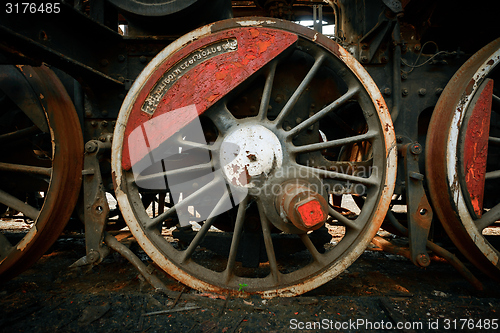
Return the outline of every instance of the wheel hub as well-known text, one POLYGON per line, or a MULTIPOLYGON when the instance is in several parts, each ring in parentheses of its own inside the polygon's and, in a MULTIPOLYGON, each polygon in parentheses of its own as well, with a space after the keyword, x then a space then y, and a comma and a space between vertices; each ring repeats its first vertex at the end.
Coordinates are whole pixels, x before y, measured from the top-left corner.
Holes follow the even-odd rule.
POLYGON ((224 174, 228 182, 236 186, 251 188, 256 186, 256 182, 251 180, 260 179, 266 177, 275 170, 281 168, 283 161, 283 152, 281 144, 278 138, 272 131, 261 125, 254 124, 238 126, 234 131, 230 132, 222 142, 220 152, 220 160, 224 174))

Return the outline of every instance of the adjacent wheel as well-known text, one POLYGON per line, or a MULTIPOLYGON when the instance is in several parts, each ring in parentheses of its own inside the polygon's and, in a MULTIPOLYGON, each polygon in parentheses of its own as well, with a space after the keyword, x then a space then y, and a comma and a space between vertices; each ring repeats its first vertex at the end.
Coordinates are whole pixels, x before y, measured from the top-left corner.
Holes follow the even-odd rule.
POLYGON ((79 194, 83 156, 83 141, 78 118, 72 102, 57 76, 48 67, 13 66, 5 65, 0 67, 0 106, 0 205, 1 209, 0 230, 0 280, 4 281, 15 276, 37 261, 54 242, 63 230, 72 212, 79 194))
POLYGON ((479 268, 500 282, 500 246, 499 239, 500 200, 498 193, 500 182, 500 68, 500 38, 479 51, 462 66, 446 86, 435 108, 428 131, 426 155, 426 170, 430 195, 436 214, 450 237, 463 254, 479 268))
POLYGON ((265 297, 298 295, 325 283, 348 267, 364 250, 381 225, 390 202, 396 175, 396 148, 394 131, 388 110, 378 89, 362 66, 339 45, 314 31, 285 21, 262 18, 223 21, 203 27, 181 38, 162 51, 137 78, 122 106, 113 138, 112 165, 117 199, 125 220, 139 243, 150 257, 171 276, 195 289, 235 294, 256 293, 265 297))

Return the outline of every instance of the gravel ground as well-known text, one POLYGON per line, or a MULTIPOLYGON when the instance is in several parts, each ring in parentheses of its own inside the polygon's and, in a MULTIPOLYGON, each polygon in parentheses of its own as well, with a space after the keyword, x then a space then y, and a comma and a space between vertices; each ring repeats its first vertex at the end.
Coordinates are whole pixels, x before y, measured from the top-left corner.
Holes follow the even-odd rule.
MULTIPOLYGON (((500 325, 500 287, 471 266, 466 265, 483 283, 484 291, 477 291, 444 261, 433 261, 427 269, 420 269, 403 257, 379 252, 366 251, 351 267, 332 281, 302 296, 293 298, 265 300, 258 298, 234 299, 199 293, 191 290, 159 271, 155 273, 173 290, 185 290, 177 301, 156 292, 139 277, 137 271, 126 261, 114 253, 98 266, 69 269, 69 265, 85 254, 84 240, 80 238, 66 238, 60 240, 29 270, 0 287, 0 332, 260 332, 265 331, 276 332, 291 331, 312 332, 321 331, 358 332, 367 330, 385 332, 438 332, 462 328, 472 331, 497 331, 495 327, 500 325)), ((147 262, 147 257, 138 247, 135 252, 147 262)))

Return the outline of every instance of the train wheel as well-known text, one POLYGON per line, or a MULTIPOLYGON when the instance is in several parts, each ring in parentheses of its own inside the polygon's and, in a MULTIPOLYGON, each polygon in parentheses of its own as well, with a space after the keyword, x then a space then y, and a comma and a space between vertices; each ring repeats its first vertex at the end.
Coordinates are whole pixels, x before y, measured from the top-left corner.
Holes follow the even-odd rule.
POLYGON ((426 170, 430 194, 434 208, 447 233, 462 253, 479 268, 500 282, 500 245, 493 235, 498 233, 500 214, 500 201, 498 196, 500 160, 500 94, 498 90, 500 86, 500 39, 497 39, 476 53, 461 67, 447 85, 435 108, 428 131, 426 158, 426 170))
POLYGON ((83 142, 78 118, 72 102, 58 78, 46 65, 38 68, 27 66, 9 66, 0 67, 1 90, 0 129, 0 202, 2 209, 0 223, 0 280, 4 281, 15 276, 37 261, 53 243, 62 231, 72 212, 79 194, 83 156, 83 142))
POLYGON ((339 45, 314 31, 285 21, 253 18, 223 21, 199 29, 181 38, 162 51, 138 77, 127 96, 120 112, 113 140, 112 163, 117 199, 124 217, 132 232, 148 255, 171 276, 195 289, 234 294, 256 293, 265 297, 298 295, 321 285, 342 272, 363 252, 382 222, 390 202, 395 180, 396 164, 395 136, 389 113, 378 89, 362 66, 339 45), (147 209, 142 199, 152 194, 158 198, 169 198, 176 206, 156 214, 147 209), (328 198, 333 192, 339 203, 356 200, 364 202, 356 215, 343 215, 328 198))

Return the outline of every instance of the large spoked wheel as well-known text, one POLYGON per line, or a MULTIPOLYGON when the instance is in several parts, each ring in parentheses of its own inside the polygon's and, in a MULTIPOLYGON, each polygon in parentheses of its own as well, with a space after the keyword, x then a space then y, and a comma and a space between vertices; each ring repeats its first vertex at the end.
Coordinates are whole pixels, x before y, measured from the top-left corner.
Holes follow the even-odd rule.
POLYGON ((148 255, 171 276, 195 289, 235 294, 256 293, 265 297, 298 295, 325 283, 348 267, 364 250, 379 228, 389 206, 395 180, 396 162, 395 136, 389 113, 378 89, 362 66, 336 43, 309 29, 284 21, 260 18, 222 21, 199 29, 181 38, 162 51, 139 76, 128 95, 119 114, 113 140, 112 163, 117 199, 124 217, 132 232, 148 255), (159 205, 149 206, 151 195, 159 205))
POLYGON ((0 66, 1 89, 0 123, 0 206, 1 210, 0 229, 0 280, 5 281, 17 275, 34 263, 46 252, 63 230, 72 212, 79 194, 83 156, 83 141, 78 118, 72 102, 57 76, 46 66, 36 68, 28 66, 0 66))
POLYGON ((464 255, 479 268, 500 282, 500 271, 498 233, 500 214, 500 199, 498 195, 498 189, 500 185, 500 94, 499 90, 500 78, 500 38, 480 50, 461 67, 447 85, 436 106, 428 132, 426 159, 426 169, 430 194, 435 211, 449 236, 464 255))

